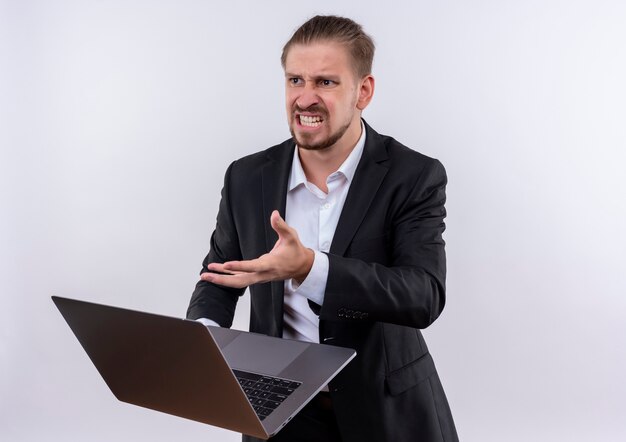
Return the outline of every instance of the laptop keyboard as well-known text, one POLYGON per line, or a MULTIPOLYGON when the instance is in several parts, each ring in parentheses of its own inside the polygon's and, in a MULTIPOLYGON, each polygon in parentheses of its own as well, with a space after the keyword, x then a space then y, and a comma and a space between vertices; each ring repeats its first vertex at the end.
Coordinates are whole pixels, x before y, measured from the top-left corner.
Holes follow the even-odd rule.
POLYGON ((235 375, 261 421, 266 417, 300 386, 301 382, 292 381, 290 380, 237 370, 233 370, 235 375))

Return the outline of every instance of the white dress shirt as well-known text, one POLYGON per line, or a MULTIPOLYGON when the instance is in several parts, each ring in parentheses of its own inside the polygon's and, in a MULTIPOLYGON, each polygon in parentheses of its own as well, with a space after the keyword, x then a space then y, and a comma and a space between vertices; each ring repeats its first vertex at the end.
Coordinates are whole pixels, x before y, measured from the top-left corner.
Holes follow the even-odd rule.
POLYGON ((341 212, 358 164, 362 155, 365 142, 365 131, 362 125, 361 137, 348 157, 336 171, 328 176, 326 181, 328 193, 324 192, 313 184, 307 181, 296 147, 288 187, 285 220, 287 224, 296 230, 303 245, 316 253, 312 268, 304 281, 299 286, 294 279, 285 281, 283 337, 312 342, 319 342, 319 317, 309 308, 308 299, 319 305, 323 305, 329 266, 328 258, 324 252, 329 251, 341 212))
MULTIPOLYGON (((292 279, 285 281, 283 337, 319 343, 319 317, 309 308, 308 299, 319 305, 323 304, 329 268, 328 258, 324 252, 329 251, 341 212, 365 145, 366 131, 361 122, 361 135, 353 150, 339 168, 326 179, 328 193, 324 192, 312 183, 308 182, 300 161, 297 145, 295 148, 288 186, 286 205, 285 222, 298 232, 299 238, 304 246, 313 250, 315 254, 313 265, 305 280, 299 285, 292 279)), ((216 322, 207 318, 201 318, 197 320, 206 325, 219 326, 216 322)))

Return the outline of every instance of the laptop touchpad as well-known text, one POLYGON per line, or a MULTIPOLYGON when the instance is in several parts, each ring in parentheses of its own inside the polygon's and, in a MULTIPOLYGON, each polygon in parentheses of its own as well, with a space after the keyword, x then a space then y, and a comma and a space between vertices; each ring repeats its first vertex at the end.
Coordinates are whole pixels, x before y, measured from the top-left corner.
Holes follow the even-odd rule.
POLYGON ((283 341, 261 335, 248 333, 240 335, 222 349, 224 356, 231 368, 235 368, 243 370, 257 372, 261 374, 277 375, 302 353, 308 348, 309 344, 303 342, 288 340, 283 341))

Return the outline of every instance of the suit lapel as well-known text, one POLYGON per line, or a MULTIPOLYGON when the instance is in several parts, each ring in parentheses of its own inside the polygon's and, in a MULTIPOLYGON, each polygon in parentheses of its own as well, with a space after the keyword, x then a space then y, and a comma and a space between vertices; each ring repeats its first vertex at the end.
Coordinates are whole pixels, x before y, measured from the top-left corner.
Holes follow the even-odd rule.
POLYGON ((383 164, 387 158, 387 152, 379 134, 374 131, 368 124, 364 123, 366 130, 366 140, 363 153, 346 198, 331 245, 330 253, 344 255, 346 250, 365 216, 384 178, 388 171, 388 167, 383 164))
MULTIPOLYGON (((268 152, 268 160, 262 170, 263 225, 265 233, 266 251, 271 250, 278 238, 270 223, 270 216, 273 210, 278 210, 281 216, 285 218, 286 198, 287 190, 295 146, 292 140, 288 140, 268 152)), ((279 336, 282 335, 283 303, 284 295, 284 281, 275 281, 270 283, 272 304, 276 325, 274 329, 278 331, 279 336)))
POLYGON ((272 228, 270 222, 270 216, 273 210, 278 210, 283 218, 285 217, 287 187, 290 174, 295 146, 293 142, 287 141, 279 145, 275 150, 268 152, 268 160, 264 166, 262 172, 263 218, 263 222, 265 233, 267 251, 272 249, 277 239, 277 234, 272 228))

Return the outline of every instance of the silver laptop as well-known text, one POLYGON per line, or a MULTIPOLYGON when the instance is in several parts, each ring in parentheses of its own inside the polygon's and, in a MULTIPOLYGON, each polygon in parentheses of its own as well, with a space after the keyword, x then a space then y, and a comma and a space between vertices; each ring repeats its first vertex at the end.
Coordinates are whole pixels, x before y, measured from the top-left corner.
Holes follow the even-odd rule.
POLYGON ((274 435, 330 381, 357 353, 351 349, 296 341, 216 327, 207 327, 198 322, 53 296, 52 299, 113 394, 121 401, 265 439, 274 435))

